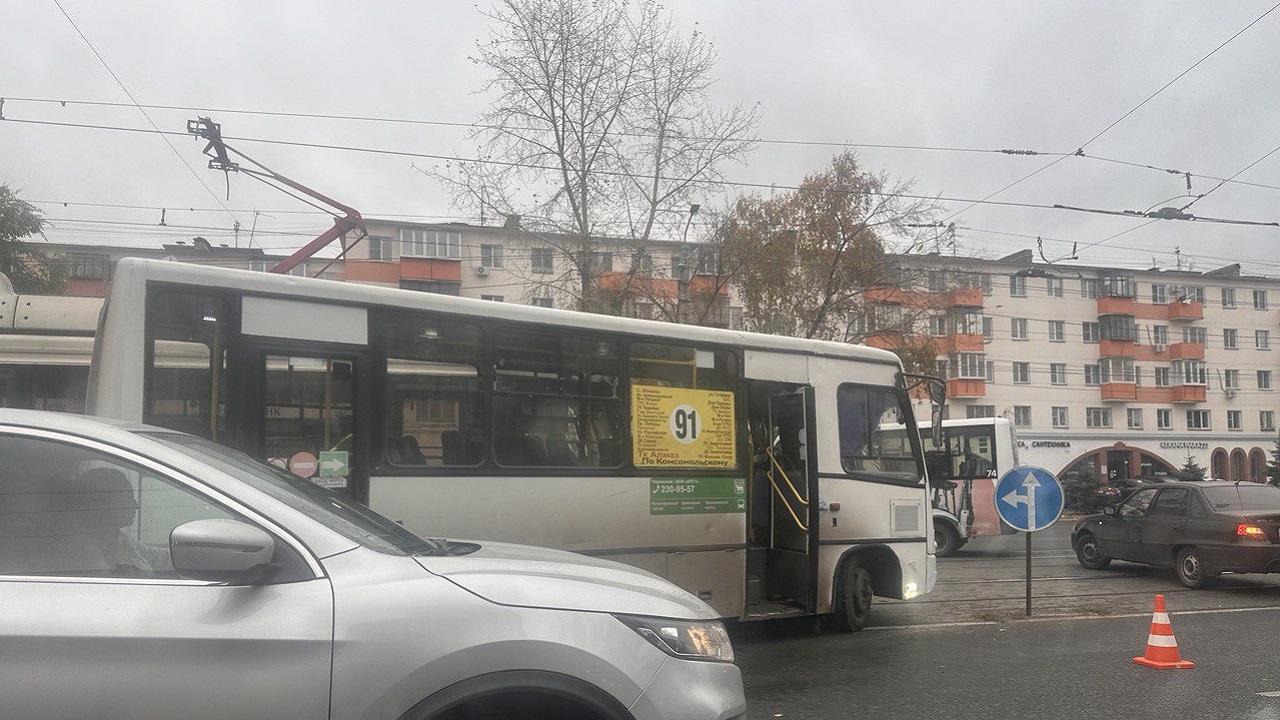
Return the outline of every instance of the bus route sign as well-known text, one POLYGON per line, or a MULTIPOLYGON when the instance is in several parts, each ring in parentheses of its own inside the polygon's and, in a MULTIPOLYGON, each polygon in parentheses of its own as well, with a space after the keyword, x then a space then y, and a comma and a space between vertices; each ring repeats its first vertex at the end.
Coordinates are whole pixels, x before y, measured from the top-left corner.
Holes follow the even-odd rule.
POLYGON ((1051 472, 1039 467, 1023 466, 1008 471, 998 481, 995 492, 996 508, 1001 518, 1009 525, 1018 531, 1033 532, 1048 528, 1058 520, 1064 508, 1064 494, 1061 484, 1051 472))
POLYGON ((638 467, 670 467, 732 469, 736 464, 736 427, 733 392, 713 391, 645 385, 632 385, 632 422, 633 462, 638 467))
POLYGON ((707 477, 703 478, 650 478, 650 515, 723 513, 746 513, 746 484, 744 478, 724 477, 707 477))

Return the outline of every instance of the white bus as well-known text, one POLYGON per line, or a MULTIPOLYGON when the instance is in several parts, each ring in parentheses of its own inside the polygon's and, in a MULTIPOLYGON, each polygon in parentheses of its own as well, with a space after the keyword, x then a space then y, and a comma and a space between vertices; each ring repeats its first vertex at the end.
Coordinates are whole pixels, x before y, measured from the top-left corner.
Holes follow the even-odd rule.
POLYGON ((937 555, 945 557, 952 554, 972 538, 1015 533, 1014 529, 1001 521, 995 506, 995 487, 1000 477, 1020 464, 1013 424, 1005 417, 947 420, 942 422, 942 442, 934 445, 928 428, 919 428, 932 494, 933 530, 937 555))
POLYGON ((614 559, 648 569, 702 597, 725 617, 752 619, 812 613, 855 628, 865 624, 873 594, 905 599, 931 590, 936 572, 921 438, 882 433, 882 423, 913 421, 908 381, 896 356, 872 348, 586 314, 336 282, 144 260, 122 260, 114 277, 96 339, 88 396, 90 413, 179 429, 227 444, 345 493, 422 534, 543 545, 614 559))

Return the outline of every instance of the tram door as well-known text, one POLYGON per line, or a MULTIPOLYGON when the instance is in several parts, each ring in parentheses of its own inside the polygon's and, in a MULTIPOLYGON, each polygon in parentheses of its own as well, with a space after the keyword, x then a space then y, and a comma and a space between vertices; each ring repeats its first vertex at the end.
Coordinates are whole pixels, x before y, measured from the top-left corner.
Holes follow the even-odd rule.
POLYGON ((748 616, 763 616, 813 612, 816 608, 816 544, 817 492, 816 449, 813 443, 813 388, 758 382, 749 385, 748 412, 753 457, 748 518, 748 616))

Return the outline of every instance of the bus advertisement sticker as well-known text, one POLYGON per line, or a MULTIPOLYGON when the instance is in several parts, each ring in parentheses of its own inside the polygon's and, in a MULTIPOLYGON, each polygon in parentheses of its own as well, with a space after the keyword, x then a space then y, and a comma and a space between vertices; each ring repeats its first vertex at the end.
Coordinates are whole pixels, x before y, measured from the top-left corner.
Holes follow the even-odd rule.
POLYGON ((746 484, 744 479, 731 477, 710 477, 706 478, 650 478, 650 515, 723 513, 746 513, 746 484))

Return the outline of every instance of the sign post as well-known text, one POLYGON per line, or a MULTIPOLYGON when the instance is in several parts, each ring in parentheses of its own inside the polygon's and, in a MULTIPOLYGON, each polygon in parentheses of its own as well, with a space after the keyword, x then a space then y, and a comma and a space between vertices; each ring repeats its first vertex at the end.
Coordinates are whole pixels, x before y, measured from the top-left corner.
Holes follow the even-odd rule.
POLYGON ((1032 563, 1031 559, 1032 533, 1052 526, 1059 518, 1064 508, 1065 498, 1061 484, 1053 474, 1043 468, 1024 466, 1009 471, 1000 478, 996 487, 996 508, 1002 520, 1012 527, 1026 534, 1026 616, 1031 617, 1031 605, 1032 563))

